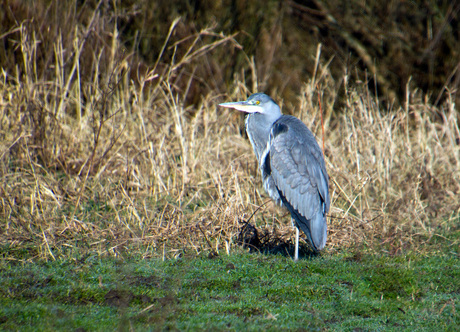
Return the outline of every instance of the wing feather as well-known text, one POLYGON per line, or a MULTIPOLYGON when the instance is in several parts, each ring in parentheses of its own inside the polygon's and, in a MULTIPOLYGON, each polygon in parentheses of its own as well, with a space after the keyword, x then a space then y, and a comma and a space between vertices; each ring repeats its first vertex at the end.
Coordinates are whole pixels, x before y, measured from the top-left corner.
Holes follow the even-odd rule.
POLYGON ((271 177, 285 204, 286 203, 296 210, 290 212, 299 219, 305 218, 307 220, 296 220, 304 232, 311 238, 310 229, 318 226, 311 226, 311 220, 318 220, 319 215, 324 216, 329 209, 330 201, 328 187, 328 177, 322 152, 313 135, 301 121, 294 117, 284 115, 274 123, 270 136, 270 159, 271 177), (282 131, 277 127, 283 126, 282 131))

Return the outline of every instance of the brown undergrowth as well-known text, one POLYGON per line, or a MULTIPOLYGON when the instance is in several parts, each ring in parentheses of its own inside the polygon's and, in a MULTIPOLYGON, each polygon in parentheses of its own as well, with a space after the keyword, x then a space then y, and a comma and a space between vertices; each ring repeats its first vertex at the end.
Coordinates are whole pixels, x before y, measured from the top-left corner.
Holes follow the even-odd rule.
MULTIPOLYGON (((216 108, 219 102, 244 98, 258 87, 248 88, 238 79, 225 96, 218 93, 203 96, 198 106, 186 106, 188 80, 201 78, 192 76, 196 61, 212 61, 212 53, 215 48, 239 47, 232 37, 205 30, 173 45, 166 36, 162 54, 169 52, 170 63, 163 63, 161 56, 151 68, 140 70, 120 45, 114 24, 109 35, 106 27, 95 14, 85 27, 77 27, 66 36, 74 36, 71 41, 60 38, 46 41, 48 53, 44 57, 41 42, 32 24, 24 23, 11 33, 22 55, 15 72, 2 71, 0 83, 0 176, 0 245, 3 258, 13 260, 36 259, 53 259, 81 253, 119 256, 128 250, 145 256, 162 255, 169 257, 191 252, 232 251, 244 222, 249 220, 265 237, 265 243, 290 242, 293 234, 288 213, 273 204, 263 190, 250 144, 243 134, 243 118, 239 113, 216 108), (89 40, 104 40, 96 46, 89 40), (47 65, 45 72, 39 65, 47 65)), ((426 245, 450 232, 459 232, 460 155, 458 113, 452 100, 437 109, 424 102, 420 94, 408 88, 405 108, 386 110, 379 105, 379 100, 369 94, 365 82, 336 83, 330 76, 318 53, 316 78, 306 84, 295 105, 283 105, 283 111, 300 117, 322 141, 319 100, 324 116, 326 162, 331 181, 332 207, 329 216, 329 237, 327 250, 358 247, 399 253, 409 250, 425 252, 426 245), (339 89, 345 91, 346 106, 338 110, 334 107, 339 89)), ((254 63, 248 58, 248 70, 256 77, 254 63)), ((174 32, 177 21, 171 25, 170 33, 174 32)))

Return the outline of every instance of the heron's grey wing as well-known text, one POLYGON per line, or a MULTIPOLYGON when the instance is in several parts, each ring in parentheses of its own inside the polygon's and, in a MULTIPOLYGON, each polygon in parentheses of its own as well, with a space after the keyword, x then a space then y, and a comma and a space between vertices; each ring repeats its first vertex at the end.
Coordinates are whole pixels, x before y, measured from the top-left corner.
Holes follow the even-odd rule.
POLYGON ((270 173, 284 203, 288 205, 290 211, 303 231, 308 235, 310 239, 320 247, 324 247, 325 241, 326 226, 325 213, 329 210, 330 202, 328 187, 328 178, 322 153, 313 135, 301 121, 293 117, 283 116, 279 121, 275 122, 270 135, 270 152, 269 156, 270 168, 270 173))
POLYGON ((293 117, 276 122, 272 129, 270 137, 270 167, 271 175, 278 188, 288 200, 304 217, 309 218, 320 208, 320 202, 324 202, 325 207, 324 212, 329 210, 330 202, 328 186, 329 179, 326 170, 322 152, 313 135, 301 121, 293 117))

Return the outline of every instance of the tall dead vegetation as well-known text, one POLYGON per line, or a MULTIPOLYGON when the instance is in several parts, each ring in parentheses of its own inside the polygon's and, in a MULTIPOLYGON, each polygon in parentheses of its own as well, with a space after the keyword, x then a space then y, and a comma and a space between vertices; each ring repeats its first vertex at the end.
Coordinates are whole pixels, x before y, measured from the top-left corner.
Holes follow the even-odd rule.
MULTIPOLYGON (((3 36, 14 49, 11 54, 17 59, 16 71, 2 69, 0 84, 0 245, 5 259, 52 259, 89 252, 104 255, 119 255, 128 250, 144 255, 177 255, 184 252, 231 251, 242 223, 254 214, 251 222, 271 236, 287 240, 293 235, 286 211, 273 205, 263 191, 250 146, 243 133, 243 120, 239 114, 215 108, 219 101, 245 98, 251 92, 244 80, 236 80, 226 96, 214 91, 192 106, 185 102, 191 91, 191 81, 203 79, 193 74, 198 62, 213 62, 213 51, 241 48, 234 38, 207 29, 175 42, 170 38, 179 27, 180 19, 172 22, 157 61, 151 67, 135 60, 136 56, 123 49, 115 21, 103 14, 101 1, 86 16, 85 25, 77 24, 69 13, 67 30, 49 26, 53 38, 46 37, 47 28, 33 20, 20 22, 3 36)), ((458 115, 448 93, 445 104, 435 108, 423 100, 419 92, 408 88, 405 107, 384 112, 378 100, 369 93, 367 82, 347 82, 342 87, 333 79, 319 52, 316 61, 317 73, 312 81, 306 83, 296 102, 283 105, 284 111, 297 115, 321 138, 318 96, 325 116, 325 155, 331 180, 332 208, 330 215, 329 250, 359 246, 398 253, 407 250, 424 251, 425 245, 452 231, 458 231, 460 158, 458 115), (346 106, 336 111, 338 89, 345 89, 346 106)), ((257 82, 255 63, 248 58, 247 66, 252 82, 257 82)), ((52 13, 52 7, 42 14, 52 13)))

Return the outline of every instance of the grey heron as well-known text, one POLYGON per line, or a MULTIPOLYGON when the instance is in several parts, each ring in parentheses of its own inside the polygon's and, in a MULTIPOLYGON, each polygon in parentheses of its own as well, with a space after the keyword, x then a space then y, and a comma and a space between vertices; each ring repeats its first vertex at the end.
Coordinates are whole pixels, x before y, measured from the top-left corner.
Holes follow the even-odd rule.
POLYGON ((299 235, 299 228, 306 234, 308 241, 315 252, 322 250, 326 245, 327 231, 326 215, 330 206, 330 199, 328 187, 329 180, 322 151, 312 133, 303 122, 294 116, 282 115, 280 108, 274 100, 264 93, 254 93, 245 101, 222 103, 218 105, 227 108, 231 108, 248 113, 245 120, 245 127, 256 156, 262 177, 264 188, 272 199, 286 207, 291 214, 292 225, 296 227, 296 238, 294 259, 298 261, 299 235))

